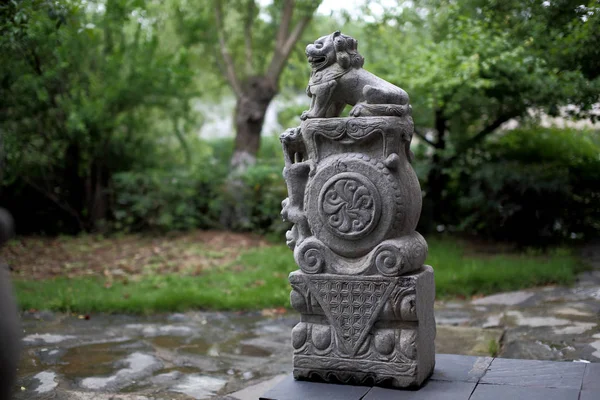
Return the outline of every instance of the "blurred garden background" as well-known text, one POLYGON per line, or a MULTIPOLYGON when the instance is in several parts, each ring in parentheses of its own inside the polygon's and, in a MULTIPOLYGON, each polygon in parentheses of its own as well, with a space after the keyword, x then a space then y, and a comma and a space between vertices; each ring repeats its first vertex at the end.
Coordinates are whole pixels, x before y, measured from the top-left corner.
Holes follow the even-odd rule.
POLYGON ((303 48, 317 38, 337 30, 357 38, 366 69, 405 89, 410 94, 416 128, 411 151, 425 200, 418 229, 431 245, 427 263, 435 266, 438 298, 469 297, 535 286, 573 283, 577 274, 586 268, 576 249, 600 235, 600 7, 596 1, 470 0, 381 1, 191 0, 13 0, 0 3, 0 202, 15 218, 17 235, 0 253, 10 263, 20 305, 23 309, 48 309, 78 312, 146 312, 192 309, 274 309, 289 307, 287 274, 297 268, 283 238, 288 226, 280 218, 281 201, 287 196, 278 134, 299 124, 299 116, 310 104, 304 92, 310 71, 303 48))

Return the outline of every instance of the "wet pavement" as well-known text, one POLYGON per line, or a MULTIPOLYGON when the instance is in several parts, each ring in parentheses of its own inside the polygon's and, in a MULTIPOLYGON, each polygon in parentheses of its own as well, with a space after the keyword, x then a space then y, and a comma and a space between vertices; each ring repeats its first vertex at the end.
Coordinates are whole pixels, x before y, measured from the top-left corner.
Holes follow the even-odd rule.
MULTIPOLYGON (((252 399, 291 372, 291 357, 290 330, 300 318, 293 313, 273 317, 254 313, 189 312, 184 314, 165 314, 148 316, 92 315, 87 319, 75 315, 36 312, 23 315, 23 348, 15 399, 104 400, 252 399)), ((470 301, 437 302, 435 308, 438 331, 435 351, 442 353, 560 361, 600 362, 600 258, 591 258, 594 269, 581 275, 574 287, 548 287, 494 295, 470 301)))
POLYGON ((57 398, 72 399, 88 398, 84 392, 99 393, 134 393, 139 397, 123 397, 133 399, 146 397, 154 399, 209 399, 219 393, 233 392, 258 381, 289 371, 292 347, 289 343, 290 330, 297 321, 297 315, 292 315, 271 319, 258 314, 208 313, 199 312, 142 317, 128 316, 94 315, 88 320, 75 316, 45 312, 25 315, 23 322, 24 333, 22 359, 20 364, 18 388, 15 399, 57 398), (56 397, 45 397, 52 392, 56 397))
MULTIPOLYGON (((291 357, 290 330, 299 319, 295 313, 274 318, 255 313, 248 314, 208 312, 148 316, 92 315, 88 321, 77 316, 45 312, 24 315, 24 345, 16 394, 16 399, 104 399, 100 394, 124 394, 113 399, 209 399, 233 393, 267 379, 291 372, 291 357)), ((554 287, 492 296, 469 302, 436 303, 436 317, 438 321, 437 352, 476 355, 496 355, 509 358, 556 360, 580 360, 600 362, 600 281, 593 285, 581 285, 571 288, 554 287)))

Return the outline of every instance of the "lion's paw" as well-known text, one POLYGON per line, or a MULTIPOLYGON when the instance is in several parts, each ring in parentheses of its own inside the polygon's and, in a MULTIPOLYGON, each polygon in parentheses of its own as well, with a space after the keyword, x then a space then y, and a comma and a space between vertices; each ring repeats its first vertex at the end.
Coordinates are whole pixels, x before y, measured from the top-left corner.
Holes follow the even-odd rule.
POLYGON ((361 116, 364 108, 362 104, 357 104, 350 110, 349 115, 354 117, 358 117, 361 116))
POLYGON ((309 111, 303 111, 300 117, 301 120, 305 120, 309 118, 310 114, 309 115, 309 111))

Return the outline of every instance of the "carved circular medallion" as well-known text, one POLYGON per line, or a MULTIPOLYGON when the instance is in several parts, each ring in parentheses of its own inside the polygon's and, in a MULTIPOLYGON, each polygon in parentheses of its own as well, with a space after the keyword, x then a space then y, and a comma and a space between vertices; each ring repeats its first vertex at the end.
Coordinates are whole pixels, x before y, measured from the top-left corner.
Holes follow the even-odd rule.
POLYGON ((404 221, 403 194, 404 190, 395 177, 382 162, 360 153, 345 153, 328 157, 318 164, 314 174, 308 181, 305 193, 305 209, 311 231, 316 239, 335 253, 342 256, 352 258, 364 256, 382 241, 394 233, 394 227, 404 221))
POLYGON ((381 202, 378 191, 368 178, 358 173, 347 172, 338 174, 330 178, 323 186, 319 195, 319 204, 318 208, 322 222, 333 234, 339 237, 350 240, 358 239, 370 233, 378 221, 381 211, 381 202))

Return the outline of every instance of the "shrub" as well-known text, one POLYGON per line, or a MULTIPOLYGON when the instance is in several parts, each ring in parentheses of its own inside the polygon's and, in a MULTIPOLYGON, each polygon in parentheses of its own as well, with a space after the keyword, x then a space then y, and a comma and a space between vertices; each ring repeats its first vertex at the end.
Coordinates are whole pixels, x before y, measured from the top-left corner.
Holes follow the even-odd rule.
POLYGON ((278 165, 258 165, 249 169, 243 177, 244 182, 248 191, 248 201, 250 212, 250 223, 251 229, 264 233, 270 232, 277 233, 281 233, 288 229, 288 224, 284 223, 280 215, 282 200, 287 197, 287 188, 282 176, 282 166, 278 165))
POLYGON ((115 175, 114 180, 114 193, 115 199, 113 207, 114 220, 113 228, 120 231, 161 230, 161 231, 186 230, 196 228, 208 228, 216 226, 218 222, 218 215, 214 199, 218 196, 215 181, 220 179, 207 168, 201 171, 194 171, 181 169, 171 170, 151 170, 140 172, 126 172, 115 175))
POLYGON ((115 175, 113 187, 114 199, 113 210, 114 218, 113 229, 129 231, 154 230, 166 231, 175 230, 185 230, 197 228, 206 229, 220 227, 223 211, 229 207, 241 210, 248 218, 234 221, 230 227, 236 230, 249 230, 261 233, 280 232, 287 228, 280 218, 281 202, 287 195, 287 190, 281 174, 283 163, 279 148, 279 142, 273 138, 266 138, 260 151, 258 163, 243 173, 233 186, 226 184, 228 173, 228 155, 232 146, 231 139, 221 139, 204 143, 208 156, 199 158, 195 165, 176 164, 166 168, 126 172, 115 175))
POLYGON ((550 128, 535 128, 510 131, 495 141, 478 150, 470 151, 459 165, 453 167, 450 172, 451 182, 448 203, 457 205, 457 230, 497 239, 514 241, 523 244, 549 244, 560 240, 589 237, 600 231, 600 136, 598 132, 550 128))
POLYGON ((112 0, 106 3, 103 12, 93 12, 86 0, 66 1, 11 1, 0 4, 0 184, 3 189, 1 203, 13 211, 19 232, 74 233, 80 231, 104 231, 106 219, 110 219, 110 185, 114 175, 135 169, 160 168, 160 148, 186 143, 183 131, 191 132, 196 120, 190 104, 203 88, 194 79, 192 55, 178 44, 176 38, 163 33, 168 14, 151 2, 112 0))

